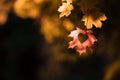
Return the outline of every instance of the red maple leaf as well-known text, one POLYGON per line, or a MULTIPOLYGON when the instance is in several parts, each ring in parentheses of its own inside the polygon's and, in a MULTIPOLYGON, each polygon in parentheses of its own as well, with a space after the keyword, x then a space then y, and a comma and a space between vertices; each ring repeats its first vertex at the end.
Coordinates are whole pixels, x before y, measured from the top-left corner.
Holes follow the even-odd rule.
POLYGON ((88 47, 92 53, 92 50, 93 52, 94 42, 98 41, 97 40, 93 34, 91 33, 94 33, 90 30, 83 30, 79 28, 75 29, 77 30, 72 31, 69 35, 69 37, 72 37, 73 39, 73 40, 69 42, 69 48, 72 48, 77 47, 77 52, 79 52, 81 56, 82 53, 86 53, 86 47, 88 47), (83 43, 79 40, 78 36, 80 35, 78 34, 83 34, 88 36, 88 40, 87 38, 83 43))

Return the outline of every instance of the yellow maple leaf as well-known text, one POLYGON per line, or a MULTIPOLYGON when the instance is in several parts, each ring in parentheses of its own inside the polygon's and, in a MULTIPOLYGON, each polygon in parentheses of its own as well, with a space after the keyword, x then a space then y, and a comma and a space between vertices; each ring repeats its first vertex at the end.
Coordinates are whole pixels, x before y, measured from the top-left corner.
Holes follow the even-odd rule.
POLYGON ((97 28, 101 28, 102 26, 102 22, 100 21, 105 21, 107 18, 104 13, 98 12, 100 11, 96 9, 92 9, 94 10, 87 11, 83 17, 82 20, 83 21, 85 22, 85 25, 87 29, 91 29, 93 26, 93 25, 97 28))
POLYGON ((72 3, 71 5, 72 1, 73 0, 67 0, 67 1, 62 3, 62 6, 59 7, 58 11, 61 12, 60 17, 59 15, 60 18, 64 16, 69 16, 71 14, 71 10, 73 10, 74 9, 72 3))

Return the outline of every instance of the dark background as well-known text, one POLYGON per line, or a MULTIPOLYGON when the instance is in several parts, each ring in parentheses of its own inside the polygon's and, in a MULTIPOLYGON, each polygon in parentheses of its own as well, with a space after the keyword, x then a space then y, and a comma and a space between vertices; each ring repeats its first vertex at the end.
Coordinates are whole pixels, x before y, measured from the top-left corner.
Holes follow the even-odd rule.
MULTIPOLYGON (((50 49, 51 46, 46 42, 45 41, 44 36, 39 33, 39 29, 35 22, 31 19, 27 19, 25 20, 18 17, 11 11, 9 15, 8 20, 5 25, 0 26, 0 73, 1 78, 0 80, 39 80, 37 79, 44 80, 104 80, 105 74, 105 67, 113 63, 120 58, 120 37, 119 39, 120 31, 120 25, 119 27, 120 19, 120 8, 119 10, 120 1, 118 0, 101 0, 101 4, 102 4, 101 8, 106 15, 108 19, 103 23, 103 26, 98 33, 99 35, 95 34, 98 36, 98 39, 100 35, 100 40, 102 40, 95 51, 94 52, 89 58, 79 58, 78 61, 73 64, 70 64, 67 62, 62 63, 64 69, 69 68, 69 71, 65 71, 69 73, 67 73, 59 78, 53 78, 57 76, 52 76, 52 78, 46 79, 41 79, 42 75, 38 75, 38 70, 40 71, 43 69, 42 66, 47 66, 46 64, 48 60, 45 54, 47 54, 52 53, 50 49), (98 50, 99 46, 101 48, 102 46, 102 52, 99 48, 98 50), (114 49, 113 52, 108 52, 112 50, 110 49, 114 49), (110 54, 113 53, 115 54, 110 54)), ((116 75, 118 76, 113 76, 113 79, 110 80, 120 80, 120 74, 116 75)), ((97 29, 96 32, 98 31, 97 29)))

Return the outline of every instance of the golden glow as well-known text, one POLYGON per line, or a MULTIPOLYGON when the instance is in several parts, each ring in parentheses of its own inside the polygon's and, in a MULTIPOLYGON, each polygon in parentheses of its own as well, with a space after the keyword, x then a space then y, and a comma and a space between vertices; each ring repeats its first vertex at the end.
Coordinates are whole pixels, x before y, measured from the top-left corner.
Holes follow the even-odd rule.
POLYGON ((5 23, 7 20, 8 14, 11 8, 13 3, 11 2, 5 3, 5 0, 0 0, 0 25, 6 24, 5 23))
POLYGON ((3 13, 0 13, 0 25, 4 24, 7 20, 7 14, 3 13))
POLYGON ((61 34, 61 32, 59 28, 59 20, 57 18, 53 18, 49 17, 45 16, 47 17, 42 18, 42 25, 41 29, 42 35, 43 33, 45 37, 48 42, 52 42, 54 39, 55 38, 60 36, 61 34))
POLYGON ((116 75, 117 74, 119 74, 120 70, 120 61, 119 60, 113 63, 113 64, 109 66, 105 75, 105 76, 104 80, 114 80, 114 79, 116 75), (117 72, 118 72, 119 73, 117 73, 117 72))
POLYGON ((39 16, 40 14, 40 10, 38 5, 36 4, 34 4, 36 3, 30 0, 17 0, 14 4, 14 9, 17 15, 23 18, 30 18, 28 17, 33 18, 35 18, 39 16))
POLYGON ((67 31, 72 31, 74 29, 74 25, 73 24, 70 20, 67 19, 63 21, 63 25, 67 31))

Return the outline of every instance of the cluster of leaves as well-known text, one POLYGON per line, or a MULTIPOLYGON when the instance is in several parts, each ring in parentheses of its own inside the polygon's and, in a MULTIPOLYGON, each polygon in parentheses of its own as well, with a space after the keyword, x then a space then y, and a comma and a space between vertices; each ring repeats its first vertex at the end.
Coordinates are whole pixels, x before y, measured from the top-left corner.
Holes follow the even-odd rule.
MULTIPOLYGON (((102 26, 102 22, 100 21, 105 21, 107 18, 104 13, 101 13, 99 8, 96 8, 95 5, 99 2, 96 0, 97 1, 93 0, 80 0, 79 3, 80 8, 84 15, 83 16, 82 21, 84 21, 85 30, 81 30, 83 29, 77 27, 77 30, 71 31, 71 34, 70 32, 69 37, 72 37, 73 39, 73 41, 70 41, 69 44, 69 48, 72 48, 77 47, 77 50, 80 54, 81 55, 82 53, 86 53, 87 46, 89 48, 91 52, 93 51, 94 43, 94 42, 98 41, 97 40, 93 34, 92 35, 93 31, 88 29, 92 29, 93 25, 97 28, 101 28, 102 26), (83 34, 88 36, 88 38, 83 42, 82 43, 78 37, 79 37, 79 34, 83 34)), ((71 0, 62 0, 62 6, 60 6, 58 10, 60 13, 60 18, 62 18, 64 16, 68 16, 72 13, 71 12, 74 8, 72 4, 73 1, 71 0)))
POLYGON ((100 21, 104 21, 107 19, 104 13, 101 13, 99 8, 95 7, 95 5, 100 1, 98 0, 60 0, 62 1, 62 5, 59 7, 60 2, 59 1, 59 0, 52 1, 50 0, 8 0, 10 1, 1 0, 0 5, 0 24, 4 24, 6 22, 8 13, 12 8, 16 15, 24 19, 29 18, 31 18, 35 20, 35 21, 37 20, 41 27, 40 28, 40 32, 44 35, 46 40, 49 42, 53 42, 57 37, 60 38, 60 36, 65 37, 65 32, 66 31, 62 30, 61 26, 64 26, 64 29, 67 31, 72 31, 69 36, 73 38, 73 41, 69 42, 69 48, 72 48, 77 47, 77 51, 81 54, 86 52, 86 47, 88 47, 92 53, 94 45, 94 44, 97 40, 93 34, 92 35, 93 31, 88 29, 92 29, 93 25, 97 28, 101 28, 102 26, 102 22, 100 21), (81 29, 83 26, 77 27, 77 30, 73 30, 74 28, 74 22, 71 21, 71 20, 63 18, 61 22, 58 18, 57 10, 57 8, 60 13, 59 17, 61 18, 65 16, 68 17, 72 12, 75 8, 74 9, 73 3, 75 3, 75 5, 79 5, 80 7, 81 12, 82 10, 83 15, 82 19, 79 20, 81 20, 84 22, 84 30, 81 29), (88 39, 83 42, 78 38, 80 34, 87 35, 88 37, 88 39), (55 11, 56 9, 56 13, 55 11))

